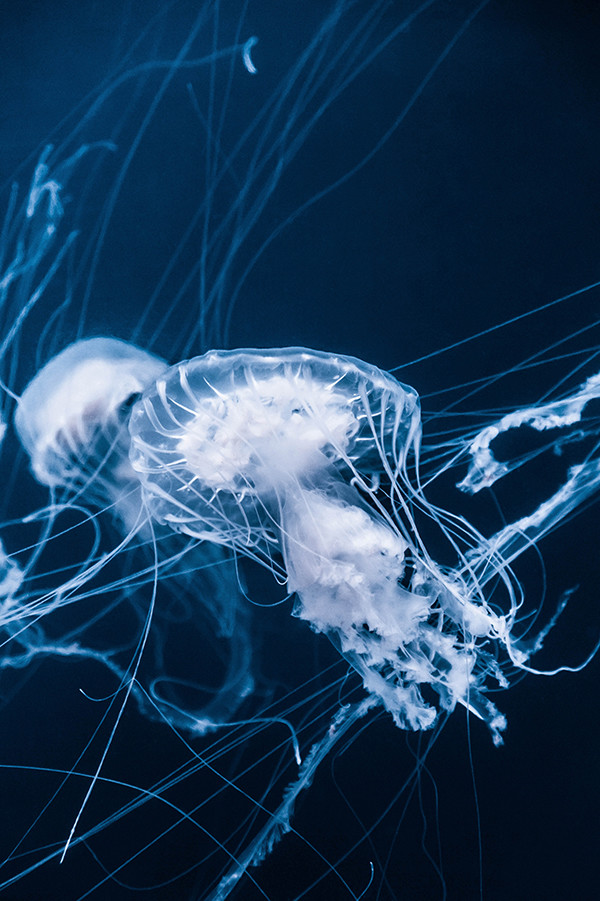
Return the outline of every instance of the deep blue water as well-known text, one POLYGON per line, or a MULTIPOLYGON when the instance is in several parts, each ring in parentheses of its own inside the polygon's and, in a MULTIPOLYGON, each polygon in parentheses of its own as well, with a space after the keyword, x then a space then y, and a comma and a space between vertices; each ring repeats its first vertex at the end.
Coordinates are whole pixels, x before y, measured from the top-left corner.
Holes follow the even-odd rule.
MULTIPOLYGON (((598 289, 439 355, 433 353, 599 280, 600 229, 598 11, 596 4, 491 0, 453 47, 388 140, 378 144, 476 4, 440 1, 386 46, 315 124, 247 235, 222 284, 225 301, 239 288, 227 333, 222 314, 207 315, 207 339, 190 331, 200 297, 199 279, 172 301, 197 259, 203 230, 199 227, 142 321, 152 294, 206 186, 204 116, 226 104, 221 134, 222 154, 228 153, 299 54, 324 14, 322 2, 250 2, 240 37, 259 36, 252 55, 259 74, 251 77, 238 58, 229 91, 221 75, 211 96, 209 67, 183 69, 172 81, 124 179, 96 261, 97 222, 164 71, 128 79, 79 133, 74 130, 88 106, 58 125, 132 51, 130 66, 174 58, 194 22, 196 3, 61 1, 41 9, 37 3, 5 3, 0 13, 1 182, 27 184, 41 145, 69 141, 66 156, 86 141, 111 139, 120 122, 116 152, 93 151, 79 164, 69 184, 64 230, 79 229, 75 253, 24 327, 11 384, 19 392, 40 364, 76 337, 109 334, 144 345, 172 362, 204 351, 216 336, 230 347, 303 345, 352 355, 392 370, 423 397, 425 441, 444 423, 433 415, 463 397, 458 411, 478 414, 534 403, 564 383, 576 386, 594 367, 571 371, 585 355, 568 357, 507 376, 469 398, 464 384, 494 376, 589 325, 587 332, 558 348, 557 355, 598 347, 598 289), (368 157, 351 178, 313 204, 309 202, 368 157), (68 289, 74 298, 64 314, 47 323, 68 289), (158 13, 162 15, 138 46, 132 43, 158 13)), ((430 753, 421 789, 402 794, 367 839, 364 832, 392 802, 411 770, 415 749, 384 715, 374 718, 341 755, 326 763, 299 805, 294 825, 329 861, 358 845, 340 867, 357 897, 369 881, 369 860, 375 863, 375 879, 365 898, 415 901, 445 897, 438 876, 420 846, 425 822, 428 848, 439 830, 447 899, 479 899, 478 833, 482 842, 483 898, 595 898, 599 791, 596 658, 582 673, 526 678, 496 699, 509 721, 504 748, 494 748, 484 727, 457 709, 430 753)), ((1 729, 1 857, 23 834, 59 784, 48 773, 12 770, 11 765, 70 768, 97 725, 101 706, 84 698, 106 696, 115 687, 98 666, 50 660, 7 682, 1 729)), ((542 543, 550 614, 564 589, 580 586, 548 642, 539 665, 577 664, 599 636, 597 507, 592 505, 542 543)), ((152 804, 66 855, 4 890, 6 899, 78 899, 172 822, 162 805, 152 804)), ((198 830, 181 826, 88 896, 97 899, 201 899, 222 863, 196 866, 210 847, 198 830)), ((264 691, 284 691, 337 664, 334 649, 280 609, 257 612, 255 634, 264 691)), ((134 708, 121 725, 104 772, 146 786, 177 768, 186 752, 167 727, 146 723, 134 708)), ((271 901, 352 898, 331 876, 300 894, 328 869, 307 845, 288 835, 255 876, 271 901)), ((8 436, 4 462, 7 488, 2 518, 20 517, 45 501, 8 436)), ((73 777, 51 807, 30 845, 65 840, 83 797, 82 782, 73 777)), ((518 517, 554 487, 555 472, 545 463, 500 493, 504 508, 518 517)), ((218 229, 242 185, 260 129, 235 161, 216 198, 210 230, 218 229)), ((500 526, 494 504, 464 501, 447 479, 436 499, 492 530, 500 526)), ((86 813, 86 827, 126 801, 128 791, 99 786, 86 813)), ((390 34, 415 4, 390 5, 355 64, 390 34)), ((183 631, 166 651, 194 678, 194 633, 183 631)), ((231 801, 210 808, 208 830, 224 835, 239 813, 231 801)), ((223 4, 217 44, 232 44, 242 4, 223 4)), ((542 565, 533 553, 518 573, 534 598, 542 591, 542 565)), ((211 788, 206 779, 190 778, 168 796, 178 805, 211 788)), ((371 5, 359 0, 339 29, 337 48, 371 5)), ((304 121, 289 111, 276 126, 300 134, 304 121)), ((259 792, 272 776, 267 761, 248 788, 259 792)), ((239 221, 226 226, 219 254, 241 233, 239 221)), ((326 102, 337 81, 334 69, 324 79, 318 102, 326 102)), ((192 56, 209 52, 211 30, 198 36, 192 56)), ((265 897, 243 882, 234 898, 265 897)), ((99 742, 85 762, 92 769, 102 749, 99 742)), ((16 552, 18 537, 8 530, 8 548, 16 552)), ((256 590, 274 598, 263 576, 256 590)), ((79 553, 76 539, 64 555, 79 553)))

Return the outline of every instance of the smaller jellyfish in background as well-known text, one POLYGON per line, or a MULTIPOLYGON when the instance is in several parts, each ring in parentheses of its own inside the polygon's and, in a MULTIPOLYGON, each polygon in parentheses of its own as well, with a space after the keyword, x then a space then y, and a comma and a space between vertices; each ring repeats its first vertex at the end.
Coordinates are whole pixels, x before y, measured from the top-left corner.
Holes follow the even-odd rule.
POLYGON ((0 623, 4 623, 10 620, 15 604, 15 597, 18 593, 23 583, 24 574, 18 564, 7 555, 4 546, 0 540, 0 623))
MULTIPOLYGON (((51 359, 29 383, 18 401, 14 421, 17 434, 30 459, 31 470, 38 482, 50 488, 49 518, 54 521, 61 512, 77 507, 90 511, 89 518, 108 517, 119 538, 117 545, 105 555, 90 554, 71 582, 62 586, 48 604, 48 613, 73 599, 73 589, 84 590, 112 558, 131 548, 144 549, 148 566, 126 576, 122 594, 135 600, 135 583, 151 585, 153 581, 174 579, 191 597, 181 605, 197 623, 205 615, 218 639, 229 648, 222 686, 202 710, 183 710, 171 697, 168 702, 168 721, 200 733, 228 720, 251 686, 248 611, 240 608, 239 578, 234 568, 217 546, 179 539, 170 531, 150 523, 143 504, 139 480, 129 461, 129 435, 127 424, 131 405, 146 386, 154 381, 167 367, 162 359, 126 342, 111 338, 99 337, 76 342, 51 359)), ((153 701, 160 704, 170 676, 159 669, 153 701)), ((112 648, 107 649, 101 658, 112 665, 112 648)), ((159 626, 155 631, 159 647, 165 642, 159 626)), ((149 623, 155 610, 143 611, 149 623)), ((79 643, 86 630, 80 628, 79 643)), ((53 537, 50 529, 45 545, 53 537)), ((137 697, 144 704, 144 694, 137 697)))
POLYGON ((99 509, 109 507, 121 522, 126 533, 139 528, 142 514, 137 481, 128 463, 128 435, 123 426, 133 399, 166 368, 166 363, 159 358, 125 342, 109 338, 95 338, 74 343, 49 361, 27 386, 18 402, 14 422, 19 439, 30 459, 32 473, 38 482, 49 487, 55 496, 66 495, 72 503, 79 495, 99 509))

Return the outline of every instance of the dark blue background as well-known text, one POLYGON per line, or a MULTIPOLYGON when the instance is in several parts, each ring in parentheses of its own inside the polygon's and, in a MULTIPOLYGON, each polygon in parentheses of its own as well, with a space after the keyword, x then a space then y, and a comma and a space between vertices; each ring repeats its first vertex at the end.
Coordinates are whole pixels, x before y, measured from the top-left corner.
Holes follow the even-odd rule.
MULTIPOLYGON (((467 392, 438 393, 503 371, 598 318, 598 290, 411 367, 404 365, 599 279, 600 197, 598 150, 600 16, 596 4, 497 0, 486 7, 454 48, 392 137, 352 179, 301 215, 271 243, 242 286, 227 341, 231 347, 302 345, 348 353, 396 372, 423 396, 426 441, 439 422, 431 415, 467 392)), ((483 896, 489 901, 596 897, 600 755, 597 716, 598 661, 581 673, 530 677, 497 698, 509 721, 505 747, 495 750, 483 726, 472 721, 469 740, 463 711, 456 711, 431 753, 423 787, 428 828, 435 831, 434 779, 439 792, 438 815, 448 899, 479 898, 477 794, 483 850, 483 896)), ((91 284, 89 306, 83 318, 76 303, 91 270, 86 259, 71 279, 76 301, 39 348, 42 361, 80 333, 129 338, 202 190, 202 130, 195 122, 185 85, 189 79, 206 109, 206 75, 200 70, 179 79, 163 105, 125 181, 91 284)), ((38 148, 79 101, 101 81, 163 4, 59 0, 54 4, 4 3, 0 15, 1 177, 26 183, 38 148)), ((247 244, 247 257, 300 205, 348 171, 375 146, 474 4, 441 1, 385 50, 324 116, 286 172, 247 244)), ((347 796, 367 824, 386 808, 410 771, 413 760, 402 735, 382 716, 335 763, 335 779, 326 763, 301 805, 294 825, 333 860, 362 834, 342 799, 347 796)), ((97 719, 97 710, 77 692, 81 685, 93 695, 96 673, 51 660, 4 709, 0 763, 69 766, 97 719)), ((548 567, 549 612, 563 590, 581 585, 544 652, 543 665, 578 664, 595 643, 600 627, 598 600, 597 508, 591 507, 540 546, 548 567)), ((230 146, 295 57, 322 14, 322 2, 251 2, 241 37, 260 36, 252 55, 260 73, 252 79, 239 65, 229 103, 223 144, 230 146)), ((402 797, 372 839, 382 861, 391 849, 387 885, 378 870, 367 898, 441 899, 440 883, 420 848, 422 822, 414 796, 401 825, 402 797)), ((180 749, 169 734, 132 714, 120 733, 110 772, 142 782, 176 766, 180 749)), ((69 858, 4 891, 7 899, 78 899, 102 875, 90 855, 74 848, 69 858)), ((318 667, 334 662, 326 643, 279 614, 262 643, 267 669, 292 687, 305 666, 293 658, 316 654, 318 667)), ((288 837, 257 874, 272 901, 293 897, 323 871, 320 863, 288 837)), ((569 360, 522 373, 465 402, 462 409, 483 411, 533 403, 569 372, 569 360)), ((43 775, 17 775, 9 769, 2 774, 2 849, 23 832, 49 791, 43 775)), ((101 210, 140 113, 136 107, 127 119, 115 165, 73 182, 70 212, 81 229, 81 248, 101 210), (80 207, 77 190, 92 185, 80 207)), ((194 18, 194 4, 174 4, 133 58, 172 58, 194 18)), ((136 340, 174 361, 182 355, 181 326, 184 302, 161 332, 156 329, 170 298, 165 290, 136 340)), ((37 367, 32 348, 65 284, 59 281, 26 327, 16 386, 18 390, 37 367)), ((193 831, 160 846, 151 864, 170 874, 193 864, 202 852, 198 836, 193 831)), ((97 847, 113 863, 125 855, 119 844, 157 828, 151 816, 108 832, 97 847)), ((81 799, 81 786, 74 784, 54 809, 46 837, 66 836, 81 799)), ((115 96, 80 139, 109 137, 131 91, 115 96)), ((202 897, 202 871, 146 895, 159 899, 202 897)), ((365 843, 352 855, 347 877, 357 895, 367 883, 373 850, 365 843)), ((7 510, 23 512, 41 501, 22 466, 18 498, 7 497, 7 510), (31 485, 31 500, 23 497, 23 484, 31 485)), ((498 528, 494 514, 455 496, 445 485, 442 502, 479 517, 482 528, 498 528)), ((145 859, 123 878, 128 885, 150 885, 160 879, 145 859)), ((539 470, 525 487, 531 494, 502 498, 518 514, 537 498, 539 470)), ((91 896, 100 900, 147 896, 109 882, 91 896)), ((534 594, 541 586, 540 562, 532 558, 519 573, 534 594)), ((383 38, 412 6, 391 5, 377 34, 383 38)), ((316 886, 313 899, 349 897, 334 880, 316 886)), ((235 2, 222 10, 223 34, 233 34, 240 9, 235 2)), ((73 132, 72 119, 51 138, 57 143, 73 132)), ((569 350, 599 343, 593 330, 569 350)), ((98 811, 120 800, 98 792, 98 811)), ((252 899, 260 895, 245 883, 238 897, 252 899)), ((195 259, 193 249, 179 263, 183 274, 195 259)), ((347 27, 369 6, 359 1, 347 27)), ((243 269, 244 256, 231 275, 233 285, 243 269)))

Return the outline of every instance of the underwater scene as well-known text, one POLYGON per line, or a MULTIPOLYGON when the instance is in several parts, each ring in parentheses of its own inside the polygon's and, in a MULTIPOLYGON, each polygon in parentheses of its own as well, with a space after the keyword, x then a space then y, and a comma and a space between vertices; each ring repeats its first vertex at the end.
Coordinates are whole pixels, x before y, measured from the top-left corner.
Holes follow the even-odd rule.
POLYGON ((297 901, 490 901, 595 897, 600 769, 595 703, 600 667, 598 500, 600 489, 600 66, 600 8, 593 2, 475 0, 64 0, 48 5, 8 1, 0 11, 2 146, 0 158, 0 447, 3 482, 0 517, 0 897, 10 900, 297 901))

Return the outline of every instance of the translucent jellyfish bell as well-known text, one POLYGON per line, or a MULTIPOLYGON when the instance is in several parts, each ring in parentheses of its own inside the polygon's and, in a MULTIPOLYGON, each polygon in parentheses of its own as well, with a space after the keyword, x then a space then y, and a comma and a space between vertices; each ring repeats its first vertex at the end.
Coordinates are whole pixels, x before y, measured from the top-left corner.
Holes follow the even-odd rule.
POLYGON ((163 360, 131 344, 113 338, 99 337, 73 343, 48 362, 27 386, 18 403, 14 421, 19 438, 30 458, 32 470, 38 482, 53 489, 85 490, 86 497, 93 496, 99 505, 114 504, 117 512, 129 527, 139 512, 139 503, 132 503, 126 487, 135 489, 137 481, 128 461, 128 436, 123 427, 132 400, 166 368, 163 360))
POLYGON ((429 558, 417 538, 409 507, 413 500, 425 506, 424 498, 410 484, 406 466, 410 453, 417 459, 421 425, 417 393, 377 368, 348 357, 294 348, 275 350, 214 351, 166 370, 135 404, 130 415, 131 460, 142 481, 152 517, 176 530, 233 547, 280 570, 297 599, 293 613, 328 635, 361 676, 368 693, 388 709, 399 727, 417 730, 432 727, 440 710, 451 711, 458 701, 486 721, 497 743, 506 722, 483 693, 488 676, 504 682, 493 656, 479 646, 506 634, 506 623, 456 573, 443 573, 429 558), (390 482, 388 505, 383 505, 376 494, 380 475, 390 482), (432 706, 421 690, 426 684, 436 691, 440 704, 432 706))
MULTIPOLYGON (((51 516, 78 504, 98 518, 107 511, 120 536, 117 550, 129 545, 147 552, 151 558, 134 577, 129 572, 123 584, 123 593, 136 603, 135 584, 141 586, 141 602, 144 606, 143 585, 159 576, 176 580, 185 597, 178 602, 178 615, 200 624, 206 616, 217 633, 212 643, 220 652, 219 665, 212 666, 217 687, 208 702, 190 711, 181 711, 175 693, 169 694, 166 715, 170 722, 201 732, 228 720, 253 685, 249 669, 250 659, 249 614, 243 607, 238 574, 222 548, 182 539, 165 527, 151 527, 141 493, 140 479, 129 461, 130 436, 127 427, 132 401, 166 369, 165 361, 129 343, 112 338, 101 337, 77 341, 50 360, 28 384, 18 403, 14 424, 37 481, 51 489, 56 502, 49 506, 51 516)), ((161 667, 162 646, 168 626, 168 614, 156 629, 160 680, 148 690, 157 705, 161 704, 170 677, 161 667)), ((88 558, 77 576, 78 587, 97 574, 104 561, 88 558)), ((162 608, 154 613, 157 618, 163 614, 162 608)), ((105 558, 110 559, 116 551, 112 550, 105 558)))
POLYGON ((279 523, 276 508, 291 502, 291 495, 300 490, 331 485, 343 469, 353 473, 381 467, 373 434, 384 444, 402 447, 400 465, 420 425, 417 393, 379 370, 356 359, 297 348, 271 350, 215 351, 170 368, 132 411, 132 462, 149 488, 153 515, 178 530, 237 548, 258 549, 266 554, 277 537, 279 523))

